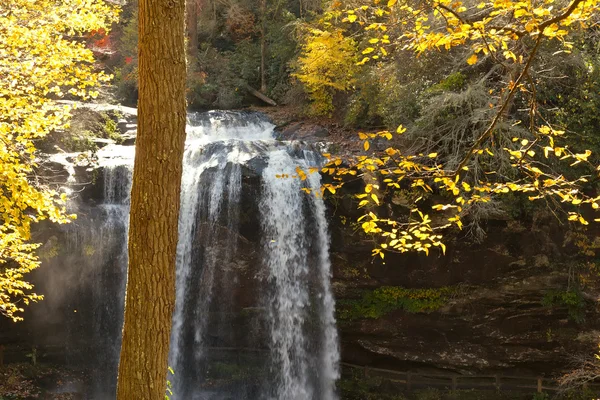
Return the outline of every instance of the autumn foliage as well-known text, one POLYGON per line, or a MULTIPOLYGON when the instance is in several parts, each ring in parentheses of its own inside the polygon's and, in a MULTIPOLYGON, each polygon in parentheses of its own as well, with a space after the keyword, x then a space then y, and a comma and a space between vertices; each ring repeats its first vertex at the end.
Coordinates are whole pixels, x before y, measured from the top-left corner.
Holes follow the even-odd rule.
MULTIPOLYGON (((329 13, 316 24, 330 31, 334 29, 360 41, 357 65, 383 69, 386 61, 403 52, 411 52, 417 58, 433 53, 449 52, 482 77, 477 86, 488 92, 489 111, 479 113, 478 122, 468 128, 474 139, 463 138, 454 154, 448 155, 448 149, 440 145, 449 134, 420 151, 415 152, 395 145, 406 129, 401 125, 395 133, 386 130, 360 134, 365 154, 349 160, 329 155, 330 162, 322 171, 333 175, 338 184, 325 186, 324 190, 334 191, 346 181, 348 175, 361 177, 365 182, 364 193, 358 195, 360 206, 366 210, 360 221, 364 232, 381 238, 373 252, 383 258, 386 251, 419 251, 428 254, 435 246, 445 251, 442 232, 453 226, 463 229, 463 220, 477 207, 508 193, 521 193, 530 199, 560 205, 568 220, 586 225, 590 223, 581 210, 600 208, 600 196, 582 188, 598 175, 599 169, 590 162, 592 151, 585 149, 575 150, 565 138, 565 129, 552 123, 539 110, 538 87, 543 81, 535 66, 541 48, 554 46, 557 54, 568 53, 574 49, 570 37, 597 24, 599 2, 592 0, 495 1, 468 2, 449 0, 419 2, 374 0, 374 1, 333 2, 329 13), (408 217, 380 215, 383 203, 402 190, 412 192, 408 217), (371 151, 371 143, 390 140, 390 146, 382 151, 371 151), (590 174, 565 173, 583 165, 590 174), (501 174, 498 169, 500 159, 507 161, 501 174), (513 111, 519 105, 524 111, 513 111), (513 115, 523 115, 519 121, 513 115), (434 205, 430 200, 435 193, 434 205)), ((320 34, 308 38, 301 64, 303 70, 320 61, 313 56, 311 48, 322 40, 320 34)), ((310 90, 315 78, 298 74, 310 90)))
POLYGON ((2 184, 0 195, 0 212, 2 216, 0 228, 0 313, 17 321, 24 306, 43 297, 32 292, 33 286, 26 281, 25 275, 40 265, 34 250, 40 245, 31 242, 31 225, 42 220, 65 223, 73 217, 66 214, 66 194, 51 190, 36 176, 37 158, 35 142, 54 130, 67 127, 70 107, 54 101, 67 93, 84 99, 98 95, 92 88, 110 79, 106 74, 96 72, 92 53, 79 39, 87 32, 103 29, 108 30, 111 23, 116 17, 116 10, 100 0, 5 0, 0 5, 0 111, 0 177, 2 184))

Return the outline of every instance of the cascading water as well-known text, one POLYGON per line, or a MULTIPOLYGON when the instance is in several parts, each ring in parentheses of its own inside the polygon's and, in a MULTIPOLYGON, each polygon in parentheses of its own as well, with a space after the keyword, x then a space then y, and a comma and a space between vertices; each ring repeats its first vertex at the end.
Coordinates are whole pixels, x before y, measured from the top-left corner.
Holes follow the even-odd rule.
MULTIPOLYGON (((272 369, 277 378, 270 392, 270 398, 277 399, 309 400, 314 399, 331 400, 335 398, 335 382, 338 376, 337 364, 339 357, 334 315, 334 305, 329 284, 329 242, 322 198, 311 197, 307 206, 307 197, 301 192, 302 183, 299 179, 293 180, 277 178, 282 175, 294 175, 296 166, 306 169, 315 165, 314 155, 310 153, 299 159, 293 156, 284 148, 269 152, 268 167, 263 171, 264 193, 261 203, 261 210, 266 242, 265 262, 268 268, 268 280, 271 292, 268 301, 270 328, 270 347, 272 354, 272 369), (308 234, 316 230, 317 236, 308 234)), ((308 183, 309 189, 318 190, 320 183, 317 175, 311 175, 308 183)))
POLYGON ((287 145, 273 140, 273 126, 256 114, 213 113, 192 119, 185 154, 178 250, 177 299, 171 344, 171 363, 176 371, 173 379, 175 399, 239 399, 332 400, 336 398, 335 385, 339 355, 329 278, 328 234, 323 200, 303 193, 303 184, 316 190, 320 185, 318 174, 306 180, 277 178, 284 174, 293 175, 297 166, 305 168, 318 162, 313 152, 302 151, 299 143, 287 145), (254 257, 246 257, 250 247, 254 257))
MULTIPOLYGON (((274 139, 273 126, 259 113, 211 112, 191 115, 184 159, 177 259, 177 289, 171 341, 170 364, 176 373, 169 378, 173 384, 173 400, 335 400, 338 375, 339 350, 330 283, 329 240, 324 199, 302 193, 302 188, 319 189, 320 175, 311 173, 306 180, 277 177, 283 175, 294 175, 296 167, 306 168, 319 164, 319 156, 300 142, 283 143, 274 139)), ((113 398, 119 349, 127 255, 126 246, 133 151, 132 146, 109 146, 100 152, 99 157, 104 168, 104 202, 100 205, 101 215, 90 237, 80 238, 77 246, 84 247, 97 240, 103 250, 93 255, 94 261, 92 288, 93 305, 91 309, 95 351, 93 384, 87 399, 108 400, 113 398)), ((79 225, 76 229, 80 237, 86 225, 79 225)))
POLYGON ((127 251, 127 237, 129 226, 129 206, 133 166, 131 160, 123 160, 122 162, 110 163, 104 166, 104 201, 101 207, 104 212, 104 218, 99 234, 99 243, 106 243, 112 240, 114 244, 110 248, 109 253, 89 254, 109 263, 112 268, 98 268, 95 273, 97 277, 93 280, 94 318, 94 343, 102 349, 97 355, 97 362, 99 366, 96 370, 96 375, 93 380, 94 384, 92 390, 96 398, 103 397, 109 397, 116 391, 116 383, 113 371, 117 371, 121 342, 121 328, 123 321, 123 314, 128 256, 127 251), (118 285, 117 291, 112 285, 118 285))
MULTIPOLYGON (((45 294, 45 301, 40 303, 32 322, 38 325, 35 334, 42 333, 36 341, 46 347, 64 347, 63 355, 69 366, 82 364, 91 366, 85 398, 102 400, 113 399, 116 388, 116 374, 119 358, 127 266, 127 236, 129 224, 129 204, 133 165, 133 151, 116 146, 99 151, 99 163, 102 167, 102 175, 94 176, 99 187, 104 190, 93 195, 98 202, 74 198, 70 203, 71 210, 79 217, 70 224, 50 227, 44 233, 49 236, 40 253, 40 257, 45 266, 38 271, 43 274, 36 286, 45 294), (126 150, 119 154, 116 150, 126 150)), ((71 177, 67 180, 74 190, 80 189, 71 177)))

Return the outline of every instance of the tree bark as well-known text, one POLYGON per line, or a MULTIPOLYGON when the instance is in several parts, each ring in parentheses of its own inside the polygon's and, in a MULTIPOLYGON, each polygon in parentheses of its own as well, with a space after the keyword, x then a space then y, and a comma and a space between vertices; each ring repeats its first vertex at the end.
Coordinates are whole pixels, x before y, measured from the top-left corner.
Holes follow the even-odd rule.
POLYGON ((185 59, 185 0, 139 0, 139 76, 138 129, 131 202, 129 241, 129 263, 123 336, 117 390, 117 400, 164 400, 165 395, 172 313, 175 301, 175 267, 183 151, 185 139, 186 110, 185 95, 186 66, 185 59))
POLYGON ((195 67, 198 61, 198 16, 199 7, 198 0, 187 0, 186 21, 188 41, 188 54, 190 63, 192 67, 195 67))
POLYGON ((267 91, 266 72, 266 21, 267 15, 266 4, 266 0, 261 0, 261 62, 261 66, 260 70, 261 74, 261 92, 265 95, 267 91))

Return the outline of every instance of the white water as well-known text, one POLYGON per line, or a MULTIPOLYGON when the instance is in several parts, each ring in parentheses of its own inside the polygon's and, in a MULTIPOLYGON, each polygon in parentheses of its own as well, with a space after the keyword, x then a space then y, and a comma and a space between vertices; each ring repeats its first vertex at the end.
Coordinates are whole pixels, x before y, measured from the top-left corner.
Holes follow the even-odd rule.
MULTIPOLYGON (((219 235, 216 229, 225 201, 227 209, 225 226, 232 231, 236 228, 239 214, 241 187, 241 164, 252 157, 252 153, 242 141, 248 139, 263 140, 271 137, 272 125, 267 123, 244 126, 225 127, 233 122, 228 114, 209 114, 209 120, 202 120, 198 126, 188 126, 188 137, 184 158, 184 171, 182 179, 179 239, 177 253, 177 296, 172 329, 170 362, 176 370, 182 370, 184 364, 191 364, 183 359, 186 353, 193 352, 195 361, 201 364, 204 353, 204 334, 209 319, 207 315, 212 301, 215 287, 215 273, 223 274, 228 271, 216 271, 222 260, 235 254, 235 238, 231 239, 227 254, 220 254, 220 247, 210 241, 216 241, 219 235), (202 234, 204 253, 202 258, 201 273, 197 287, 190 287, 194 271, 193 252, 198 224, 203 224, 202 234), (189 349, 189 343, 182 343, 186 323, 194 325, 193 339, 194 349, 189 349), (195 320, 190 322, 186 315, 190 308, 194 308, 195 320), (190 302, 190 291, 200 292, 195 302, 190 302)), ((193 392, 183 388, 187 384, 175 374, 174 380, 174 393, 193 392)))
MULTIPOLYGON (((318 264, 319 268, 319 281, 321 285, 321 311, 319 315, 322 324, 321 335, 322 342, 320 352, 321 356, 320 363, 321 368, 320 372, 321 376, 320 383, 322 399, 327 400, 336 399, 335 383, 340 377, 339 364, 340 360, 339 345, 335 316, 335 301, 332 294, 331 285, 331 266, 329 254, 329 237, 325 206, 323 200, 312 196, 311 203, 317 227, 317 239, 319 246, 318 264)), ((320 176, 316 174, 308 175, 309 187, 314 188, 320 187, 320 176)), ((309 159, 310 165, 316 165, 316 161, 309 159)))
POLYGON ((306 287, 309 273, 309 268, 306 250, 308 244, 305 235, 304 215, 302 207, 303 199, 299 180, 282 179, 275 176, 282 174, 294 175, 295 162, 283 148, 270 154, 268 167, 263 171, 264 188, 265 192, 261 201, 261 209, 268 250, 266 254, 266 263, 268 267, 269 281, 274 287, 274 293, 269 302, 269 308, 271 327, 271 349, 274 361, 274 371, 278 379, 278 386, 272 395, 274 399, 310 400, 314 398, 314 389, 309 383, 310 354, 307 348, 305 329, 307 311, 309 306, 309 294, 306 287))
MULTIPOLYGON (((278 384, 271 396, 275 399, 306 400, 317 399, 330 400, 335 399, 335 382, 338 378, 339 350, 334 315, 334 303, 330 287, 329 240, 323 200, 312 195, 308 197, 301 191, 302 181, 298 179, 284 179, 276 177, 283 174, 294 175, 297 166, 306 169, 310 166, 307 159, 295 159, 284 149, 270 152, 268 167, 263 171, 264 193, 261 203, 261 210, 268 250, 266 256, 270 283, 273 287, 273 293, 269 301, 270 322, 274 372, 278 377, 278 384), (309 232, 306 225, 307 218, 314 218, 316 229, 316 244, 319 249, 315 264, 311 265, 310 260, 309 232), (316 350, 309 342, 315 339, 308 334, 311 315, 311 307, 316 308, 319 318, 317 332, 321 337, 316 339, 322 344, 316 350), (317 273, 321 284, 317 298, 310 299, 311 285, 310 275, 317 273), (311 211, 307 217, 304 208, 307 197, 311 200, 311 211), (315 372, 315 366, 319 369, 316 377, 311 377, 315 372), (317 379, 318 386, 310 381, 317 379)), ((320 185, 320 177, 313 173, 306 181, 307 187, 318 192, 320 185)), ((311 161, 315 162, 314 158, 309 154, 311 161)))

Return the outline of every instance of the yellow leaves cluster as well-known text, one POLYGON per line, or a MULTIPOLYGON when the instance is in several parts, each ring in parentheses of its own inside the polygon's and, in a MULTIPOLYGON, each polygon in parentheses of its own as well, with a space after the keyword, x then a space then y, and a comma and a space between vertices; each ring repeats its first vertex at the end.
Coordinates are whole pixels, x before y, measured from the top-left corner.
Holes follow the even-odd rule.
POLYGON ((402 253, 413 251, 422 252, 428 255, 432 248, 439 247, 444 254, 446 250, 445 244, 441 242, 442 235, 437 233, 431 225, 431 219, 416 208, 411 211, 408 222, 402 223, 398 221, 390 219, 379 219, 375 213, 371 212, 361 217, 358 221, 367 220, 361 224, 364 232, 368 234, 377 234, 386 240, 373 250, 373 255, 385 258, 385 251, 394 251, 402 253))
POLYGON ((50 99, 61 97, 66 93, 85 98, 96 96, 91 89, 110 78, 95 71, 93 54, 78 39, 91 30, 108 29, 117 16, 116 9, 108 6, 101 0, 4 0, 0 5, 0 103, 0 180, 2 184, 0 195, 0 313, 16 321, 20 319, 18 313, 24 310, 21 305, 40 300, 41 296, 31 292, 33 286, 25 281, 25 275, 40 265, 35 252, 37 244, 29 243, 31 224, 45 219, 60 223, 68 222, 72 217, 66 214, 66 197, 42 185, 35 177, 36 159, 35 140, 43 137, 52 131, 64 128, 68 120, 70 108, 50 99))
MULTIPOLYGON (((531 200, 552 198, 578 210, 583 204, 600 210, 600 198, 587 197, 580 188, 587 178, 570 180, 554 171, 550 165, 567 162, 571 166, 588 162, 591 151, 573 152, 566 146, 557 146, 558 139, 565 133, 548 126, 536 126, 535 83, 531 76, 531 66, 542 41, 559 40, 568 52, 571 46, 566 37, 574 30, 584 28, 596 23, 600 0, 569 0, 563 4, 552 0, 483 0, 475 3, 458 0, 437 0, 418 3, 376 0, 363 0, 354 3, 352 8, 342 9, 342 1, 332 9, 328 21, 340 20, 351 27, 359 44, 357 66, 386 57, 395 49, 413 50, 417 55, 430 51, 460 47, 466 56, 466 63, 473 66, 485 59, 501 66, 503 71, 512 71, 506 80, 506 86, 497 88, 500 95, 497 105, 490 104, 491 109, 497 108, 487 127, 461 158, 456 169, 445 168, 437 159, 437 154, 404 154, 394 146, 373 155, 371 144, 374 138, 392 139, 391 132, 360 133, 359 137, 363 142, 364 155, 343 166, 332 162, 322 169, 340 181, 353 170, 366 179, 364 193, 358 194, 359 206, 366 210, 361 220, 363 230, 382 239, 374 254, 382 256, 388 250, 403 252, 411 249, 428 253, 431 247, 442 247, 440 231, 450 226, 463 227, 463 219, 474 205, 491 201, 495 197, 510 193, 525 193, 531 200), (516 93, 523 93, 531 99, 529 138, 515 138, 513 145, 505 148, 515 173, 512 180, 498 176, 493 170, 468 171, 471 158, 496 157, 490 148, 500 120, 505 116, 516 93), (409 191, 419 193, 407 206, 412 210, 408 220, 399 221, 381 218, 376 211, 398 191, 409 191), (445 203, 427 207, 442 214, 441 218, 429 218, 419 200, 435 192, 451 200, 445 203), (545 160, 549 158, 556 158, 550 163, 545 160)), ((570 211, 569 220, 583 224, 588 223, 578 211, 570 211)))
POLYGON ((490 56, 498 61, 517 63, 523 63, 527 48, 521 45, 525 37, 535 41, 542 37, 559 40, 563 43, 568 51, 572 46, 564 39, 574 27, 583 28, 595 23, 593 17, 598 10, 599 4, 598 0, 573 0, 569 3, 561 6, 554 0, 543 0, 539 2, 504 0, 485 0, 478 3, 455 0, 439 0, 423 2, 417 5, 410 2, 363 0, 363 5, 342 11, 344 21, 362 26, 365 32, 373 32, 375 36, 368 41, 369 45, 363 50, 363 54, 369 54, 359 64, 378 59, 382 56, 387 56, 390 50, 386 45, 393 43, 398 47, 422 53, 434 49, 449 49, 459 46, 470 47, 471 52, 466 61, 470 65, 476 64, 480 57, 477 55, 490 56), (393 40, 389 37, 388 31, 395 31, 395 36, 393 40), (377 48, 371 44, 378 44, 377 48))
POLYGON ((353 85, 356 68, 356 44, 351 38, 344 36, 344 30, 332 28, 328 30, 310 29, 304 41, 301 55, 298 59, 298 65, 297 72, 292 75, 303 83, 313 103, 311 114, 316 115, 326 115, 331 113, 333 109, 332 99, 334 91, 345 91, 353 85))
MULTIPOLYGON (((474 204, 490 202, 495 197, 511 193, 523 193, 528 195, 530 200, 554 198, 559 202, 575 208, 576 212, 570 210, 568 220, 585 225, 589 223, 578 210, 585 204, 595 210, 600 210, 600 196, 592 197, 585 194, 580 187, 588 180, 584 177, 570 180, 554 172, 544 160, 555 156, 557 162, 566 161, 571 166, 581 163, 587 163, 592 151, 577 153, 571 152, 569 148, 556 146, 555 140, 565 132, 542 126, 536 139, 514 138, 513 142, 521 146, 514 149, 505 148, 513 161, 512 166, 522 177, 514 180, 474 180, 467 166, 458 172, 446 169, 437 161, 438 153, 411 155, 405 155, 398 149, 390 147, 379 154, 362 155, 343 167, 340 158, 332 158, 328 154, 330 161, 321 171, 330 174, 343 185, 343 175, 358 175, 365 180, 364 192, 356 195, 359 200, 359 207, 367 210, 359 220, 364 233, 381 238, 372 253, 383 258, 386 251, 404 252, 417 251, 429 254, 430 249, 437 247, 444 252, 446 248, 442 240, 442 232, 453 225, 463 229, 463 218, 474 204), (378 216, 378 210, 384 201, 390 201, 393 193, 409 189, 415 196, 405 205, 411 209, 408 219, 402 221, 378 216), (428 216, 421 202, 425 197, 434 192, 451 201, 427 206, 431 211, 442 213, 441 219, 428 216)), ((392 139, 392 133, 384 131, 375 133, 359 133, 359 138, 365 142, 378 137, 392 139)), ((494 157, 494 153, 487 148, 473 150, 477 156, 494 157)), ((400 127, 397 133, 401 133, 405 130, 400 127)), ((493 170, 484 173, 494 175, 493 170)))
MULTIPOLYGON (((353 8, 344 8, 344 2, 337 2, 325 18, 329 30, 336 29, 343 34, 342 27, 334 28, 334 21, 340 21, 352 31, 357 44, 355 61, 358 66, 387 57, 396 49, 411 50, 417 54, 460 47, 468 65, 475 66, 484 59, 488 62, 479 69, 487 68, 492 63, 511 73, 489 93, 499 93, 499 99, 489 107, 496 110, 481 134, 460 157, 460 162, 451 170, 438 161, 438 154, 406 154, 392 146, 381 152, 372 153, 372 139, 390 139, 394 136, 388 131, 359 134, 365 154, 348 163, 332 158, 322 171, 333 175, 341 185, 345 175, 360 175, 365 181, 364 193, 358 194, 359 206, 366 211, 361 221, 364 232, 382 239, 374 254, 382 257, 385 251, 421 251, 428 253, 431 247, 443 247, 440 232, 450 226, 463 227, 463 219, 475 205, 509 193, 524 193, 532 200, 552 198, 576 210, 585 205, 600 210, 600 198, 586 196, 581 189, 587 177, 570 180, 555 171, 550 165, 567 162, 569 167, 588 162, 591 151, 574 152, 567 146, 556 145, 564 133, 549 126, 537 126, 535 81, 531 75, 531 67, 542 41, 560 41, 568 52, 571 46, 566 37, 575 29, 583 29, 597 22, 600 0, 570 0, 560 3, 553 0, 482 0, 478 2, 466 2, 462 0, 436 0, 417 3, 379 0, 363 0, 352 3, 353 8), (530 105, 529 137, 515 138, 512 144, 504 148, 514 172, 512 180, 480 166, 494 163, 479 163, 478 173, 468 170, 472 158, 498 157, 490 148, 502 149, 494 145, 499 123, 509 111, 515 97, 521 93, 530 105), (398 221, 379 217, 377 210, 398 191, 417 193, 407 206, 411 211, 409 220, 398 221), (420 200, 434 192, 449 201, 441 204, 428 205, 427 210, 440 213, 441 217, 430 218, 420 200)), ((568 211, 570 221, 587 224, 585 218, 578 211, 568 211)), ((400 127, 397 134, 405 130, 400 127)))

